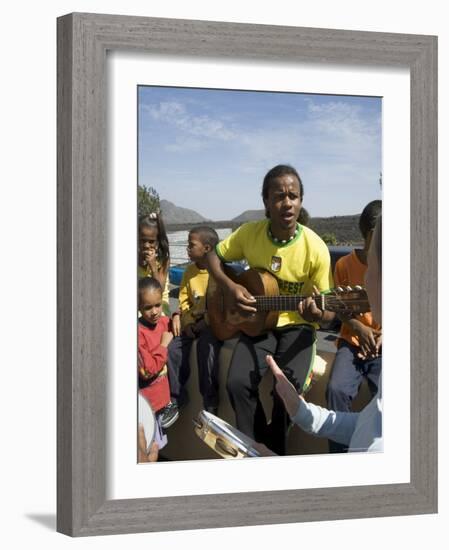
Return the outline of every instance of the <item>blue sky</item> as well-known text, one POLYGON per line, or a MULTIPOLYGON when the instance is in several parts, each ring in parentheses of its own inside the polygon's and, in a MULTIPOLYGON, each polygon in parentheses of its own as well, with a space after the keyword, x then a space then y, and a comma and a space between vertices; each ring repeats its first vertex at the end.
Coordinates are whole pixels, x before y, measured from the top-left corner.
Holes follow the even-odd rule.
POLYGON ((140 86, 139 91, 139 152, 139 184, 154 187, 162 198, 184 207, 193 209, 209 219, 231 219, 246 210, 263 208, 260 192, 264 175, 274 165, 284 163, 293 165, 301 175, 305 191, 303 204, 312 216, 327 216, 359 213, 368 202, 382 197, 379 179, 381 168, 381 98, 306 94, 155 87, 140 86))

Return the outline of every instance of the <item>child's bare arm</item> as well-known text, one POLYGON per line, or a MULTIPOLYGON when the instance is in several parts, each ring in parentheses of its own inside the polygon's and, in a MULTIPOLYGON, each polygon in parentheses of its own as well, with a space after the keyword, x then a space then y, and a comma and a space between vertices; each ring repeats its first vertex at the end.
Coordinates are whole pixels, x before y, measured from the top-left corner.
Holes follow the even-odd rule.
POLYGON ((178 337, 181 333, 181 325, 180 314, 179 312, 175 312, 172 316, 172 325, 173 335, 178 337))

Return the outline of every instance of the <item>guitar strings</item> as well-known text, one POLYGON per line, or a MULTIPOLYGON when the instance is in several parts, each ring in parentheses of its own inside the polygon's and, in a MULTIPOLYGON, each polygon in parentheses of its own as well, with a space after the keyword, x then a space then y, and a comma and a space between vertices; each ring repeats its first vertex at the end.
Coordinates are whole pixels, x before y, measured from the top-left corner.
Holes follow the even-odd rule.
MULTIPOLYGON (((304 300, 308 296, 288 295, 279 295, 275 296, 255 296, 256 301, 260 311, 269 311, 273 310, 288 311, 295 311, 300 301, 304 300)), ((328 294, 324 295, 325 301, 325 308, 334 311, 342 311, 366 309, 366 300, 359 298, 352 298, 343 292, 342 294, 328 294)), ((323 297, 321 294, 317 296, 312 296, 315 302, 322 301, 323 297)))

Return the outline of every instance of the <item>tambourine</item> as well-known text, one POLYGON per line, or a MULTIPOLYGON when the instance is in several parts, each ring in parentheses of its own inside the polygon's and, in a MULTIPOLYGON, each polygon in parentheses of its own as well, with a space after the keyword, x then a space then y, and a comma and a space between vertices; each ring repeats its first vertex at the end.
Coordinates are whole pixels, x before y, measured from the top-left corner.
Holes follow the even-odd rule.
POLYGON ((156 434, 156 423, 154 414, 152 409, 146 399, 140 394, 138 394, 138 423, 142 425, 144 429, 145 437, 147 445, 146 453, 149 453, 151 446, 156 434))
POLYGON ((194 421, 194 430, 197 436, 201 439, 212 449, 223 458, 234 458, 257 457, 261 456, 259 452, 253 446, 255 442, 250 438, 229 424, 218 417, 202 409, 194 421))

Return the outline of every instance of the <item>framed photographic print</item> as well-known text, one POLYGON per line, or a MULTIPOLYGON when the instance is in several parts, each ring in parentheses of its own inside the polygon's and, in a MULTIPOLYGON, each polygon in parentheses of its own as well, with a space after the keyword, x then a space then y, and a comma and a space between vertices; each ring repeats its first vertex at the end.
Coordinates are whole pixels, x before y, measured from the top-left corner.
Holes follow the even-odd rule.
MULTIPOLYGON (((436 388, 436 37, 84 14, 71 14, 58 19, 58 530, 73 536, 266 524, 435 512, 437 503, 436 388), (396 262, 409 267, 399 289, 387 284, 384 302, 396 303, 405 319, 400 337, 404 349, 402 369, 385 369, 385 391, 399 382, 406 388, 406 400, 397 404, 386 398, 386 452, 339 457, 340 478, 328 475, 329 467, 314 456, 253 459, 238 461, 195 461, 138 465, 136 458, 136 405, 135 378, 129 375, 135 356, 136 203, 138 86, 148 86, 251 91, 382 97, 383 173, 386 242, 397 240, 396 262), (355 473, 354 463, 364 472, 368 461, 377 466, 377 478, 355 473), (267 476, 269 469, 276 468, 276 461, 282 461, 283 476, 267 476), (297 479, 299 459, 306 474, 297 479), (407 228, 398 234, 398 218, 407 228), (399 185, 405 180, 407 192, 399 185)), ((203 117, 201 122, 228 139, 230 128, 203 117)), ((172 143, 174 149, 199 147, 192 131, 190 142, 172 143)), ((208 191, 207 202, 219 196, 217 180, 208 191)), ((395 270, 384 261, 385 281, 395 270)), ((265 147, 265 140, 252 139, 253 146, 265 147)), ((385 328, 385 347, 392 326, 385 328)), ((392 315, 383 315, 387 326, 392 315)))
MULTIPOLYGON (((254 223, 253 229, 266 224, 260 185, 265 173, 275 165, 278 171, 293 172, 293 167, 279 164, 286 159, 297 159, 304 194, 297 228, 298 242, 307 235, 307 227, 322 234, 330 249, 332 266, 356 244, 359 256, 363 258, 364 237, 358 228, 358 215, 346 215, 366 209, 363 224, 372 224, 381 208, 382 137, 382 97, 168 86, 141 85, 137 88, 138 142, 139 277, 142 288, 156 286, 147 278, 159 273, 154 246, 153 269, 146 262, 155 241, 166 243, 157 253, 169 259, 168 276, 163 282, 162 309, 167 313, 182 309, 181 322, 184 332, 168 345, 168 373, 156 378, 139 374, 140 391, 155 401, 154 409, 167 431, 168 440, 162 442, 160 458, 180 460, 234 456, 224 451, 212 452, 196 438, 192 438, 192 425, 202 408, 235 426, 237 420, 225 388, 241 324, 224 326, 222 312, 213 310, 214 292, 207 285, 208 275, 202 254, 246 222, 254 223), (162 407, 154 393, 167 375, 170 382, 170 406, 162 407)), ((305 377, 308 401, 326 406, 325 391, 336 350, 337 326, 335 322, 331 331, 319 330, 314 366, 310 377, 305 377)), ((294 277, 281 268, 296 252, 296 248, 282 247, 263 261, 260 252, 255 260, 259 269, 270 269, 280 290, 296 306, 293 296, 305 291, 298 272, 294 277), (283 283, 282 276, 293 279, 283 283)), ((118 139, 110 157, 119 159, 112 172, 134 172, 134 167, 120 169, 130 136, 120 122, 132 116, 123 106, 134 102, 115 92, 114 109, 118 139)), ((325 438, 308 437, 294 427, 288 434, 283 452, 291 455, 329 452, 325 438)), ((168 321, 151 315, 139 318, 139 334, 150 372, 164 352, 154 342, 154 356, 146 356, 148 338, 152 339, 158 324, 168 321)), ((267 432, 267 419, 272 433, 272 379, 267 372, 261 379, 262 414, 260 431, 270 449, 276 443, 267 432)), ((114 68, 111 89, 122 88, 121 82, 130 82, 134 78, 124 76, 122 70, 129 62, 128 57, 109 59, 114 68)), ((295 75, 288 80, 290 86, 320 87, 315 76, 296 66, 295 75)), ((216 60, 206 71, 209 85, 224 71, 229 84, 232 72, 216 60)), ((142 83, 154 73, 144 59, 133 64, 142 83)), ((284 64, 283 75, 276 76, 276 68, 271 68, 266 86, 274 80, 278 88, 285 85, 285 73, 291 73, 284 64)), ((378 356, 366 364, 375 379, 382 359, 378 356)), ((165 70, 169 65, 172 81, 179 77, 182 69, 165 60, 165 70)), ((287 301, 264 295, 260 300, 275 307, 287 301)), ((283 314, 289 325, 300 320, 292 313, 283 314)), ((363 274, 345 284, 364 285, 363 274)), ((368 404, 369 392, 364 392, 359 406, 368 404)), ((244 70, 255 85, 254 68, 244 70)), ((234 262, 232 269, 241 271, 247 264, 234 262)), ((267 74, 260 65, 256 69, 260 80, 267 74)), ((372 325, 370 312, 359 318, 372 325)), ((408 74, 403 74, 398 78, 408 86, 408 74)), ((195 81, 198 77, 191 68, 188 75, 195 81)), ((346 89, 351 89, 347 75, 343 80, 346 89)), ((380 75, 377 71, 376 86, 380 90, 380 75)), ((327 90, 337 86, 333 78, 327 90)), ((404 103, 404 119, 409 115, 404 103)), ((263 316, 256 322, 266 324, 263 316)), ((396 125, 401 115, 396 111, 396 125)))

